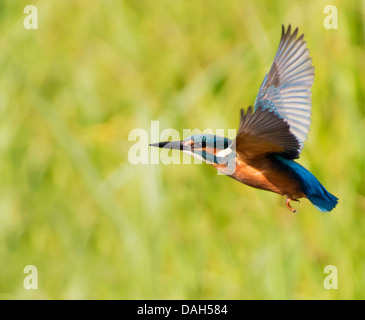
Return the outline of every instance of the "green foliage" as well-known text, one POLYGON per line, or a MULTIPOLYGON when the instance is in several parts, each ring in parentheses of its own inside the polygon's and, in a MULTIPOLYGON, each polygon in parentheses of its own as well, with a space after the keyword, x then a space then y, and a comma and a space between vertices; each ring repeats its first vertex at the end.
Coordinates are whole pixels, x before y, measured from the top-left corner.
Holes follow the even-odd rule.
POLYGON ((190 1, 182 0, 90 1, 73 0, 53 1, 32 1, 38 8, 38 30, 26 30, 23 26, 25 1, 2 0, 0 6, 0 157, 0 298, 43 299, 117 299, 354 299, 365 298, 365 147, 365 98, 364 1, 354 0, 338 2, 338 30, 328 30, 323 27, 325 1, 190 1), (160 120, 160 129, 175 128, 181 132, 185 128, 237 128, 240 108, 252 105, 262 80, 272 61, 280 39, 281 25, 290 23, 305 34, 316 71, 313 93, 313 121, 310 134, 299 162, 311 170, 326 187, 340 199, 338 207, 329 214, 321 214, 306 200, 292 205, 301 212, 294 215, 285 208, 285 199, 275 194, 250 188, 218 174, 209 165, 131 165, 128 160, 128 151, 133 142, 128 141, 128 133, 135 128, 150 130, 150 120, 160 120), (24 266, 32 264, 38 267, 38 290, 24 290, 24 266), (326 290, 323 286, 325 265, 335 265, 338 269, 338 290, 326 290))

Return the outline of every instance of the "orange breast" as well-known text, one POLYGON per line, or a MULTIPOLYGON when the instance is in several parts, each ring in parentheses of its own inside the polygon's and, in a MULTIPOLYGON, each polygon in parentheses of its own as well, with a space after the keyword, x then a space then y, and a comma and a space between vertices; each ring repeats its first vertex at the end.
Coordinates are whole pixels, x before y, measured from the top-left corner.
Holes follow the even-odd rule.
MULTIPOLYGON (((301 190, 300 184, 287 172, 282 170, 267 158, 260 159, 256 159, 253 163, 247 163, 240 160, 236 159, 236 166, 234 174, 228 175, 240 182, 255 188, 271 191, 288 197, 292 199, 297 199, 305 196, 304 195, 301 190)), ((216 167, 216 168, 224 173, 224 168, 216 167)))

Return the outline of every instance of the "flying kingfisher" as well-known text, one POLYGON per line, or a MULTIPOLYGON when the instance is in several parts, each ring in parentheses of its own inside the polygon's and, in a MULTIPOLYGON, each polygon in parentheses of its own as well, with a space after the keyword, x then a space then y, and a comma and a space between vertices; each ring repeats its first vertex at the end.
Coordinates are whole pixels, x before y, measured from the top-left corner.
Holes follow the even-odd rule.
POLYGON ((327 191, 314 175, 293 159, 299 158, 304 142, 307 138, 311 121, 311 89, 314 79, 314 69, 303 34, 298 37, 298 27, 292 32, 290 24, 286 31, 283 25, 281 40, 273 63, 260 88, 253 108, 249 107, 245 114, 242 108, 239 127, 236 138, 232 140, 224 137, 208 134, 193 135, 181 141, 171 141, 149 144, 156 147, 181 150, 212 165, 218 170, 242 183, 255 188, 271 191, 286 197, 286 206, 293 212, 297 212, 290 206, 290 201, 296 201, 300 198, 307 198, 318 209, 323 212, 330 212, 337 204, 338 198, 327 191))

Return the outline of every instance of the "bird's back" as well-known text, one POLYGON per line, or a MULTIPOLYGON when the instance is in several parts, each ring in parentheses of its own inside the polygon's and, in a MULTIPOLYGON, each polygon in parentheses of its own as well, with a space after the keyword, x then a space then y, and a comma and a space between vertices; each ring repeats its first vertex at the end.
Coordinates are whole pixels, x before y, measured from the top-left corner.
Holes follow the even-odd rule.
POLYGON ((300 187, 306 198, 308 198, 316 208, 323 212, 328 212, 335 208, 338 202, 338 198, 328 192, 325 188, 311 172, 295 161, 289 160, 277 155, 273 156, 273 157, 277 162, 281 166, 282 170, 288 172, 300 185, 300 187))

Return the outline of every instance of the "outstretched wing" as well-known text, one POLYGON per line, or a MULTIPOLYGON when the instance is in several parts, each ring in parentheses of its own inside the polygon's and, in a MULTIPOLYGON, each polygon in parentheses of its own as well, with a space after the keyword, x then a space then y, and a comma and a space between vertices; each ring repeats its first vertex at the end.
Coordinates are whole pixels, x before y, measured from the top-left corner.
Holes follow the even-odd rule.
POLYGON ((309 56, 309 51, 306 47, 306 42, 303 40, 304 34, 297 38, 298 28, 291 34, 291 26, 289 25, 287 32, 282 25, 282 37, 273 63, 269 72, 265 77, 258 94, 255 103, 255 111, 259 108, 268 109, 275 112, 290 125, 290 130, 299 141, 299 154, 307 137, 311 120, 311 89, 314 79, 314 68, 312 65, 312 60, 309 56))
POLYGON ((251 106, 249 107, 246 113, 241 109, 241 117, 240 124, 236 138, 233 143, 233 145, 239 158, 243 160, 252 159, 272 153, 278 153, 289 159, 293 159, 299 157, 299 142, 296 138, 290 131, 289 124, 268 108, 264 109, 260 107, 254 113, 251 106))

